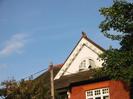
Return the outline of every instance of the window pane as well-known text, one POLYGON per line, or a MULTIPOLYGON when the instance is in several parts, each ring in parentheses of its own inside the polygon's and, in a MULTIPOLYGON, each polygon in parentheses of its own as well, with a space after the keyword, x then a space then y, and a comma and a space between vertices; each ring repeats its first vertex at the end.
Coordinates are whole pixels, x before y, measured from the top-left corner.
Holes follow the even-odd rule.
POLYGON ((88 91, 87 94, 87 96, 93 96, 93 91, 88 91))
POLYGON ((109 93, 109 89, 108 88, 104 88, 103 90, 102 88, 102 93, 105 94, 109 93))
POLYGON ((94 99, 101 99, 101 97, 97 97, 94 99))
POLYGON ((103 99, 109 99, 109 96, 104 96, 103 99))
POLYGON ((84 60, 83 63, 83 67, 87 66, 86 65, 86 60, 84 60))
POLYGON ((96 90, 95 91, 95 95, 100 95, 101 94, 100 89, 96 90))
POLYGON ((84 70, 86 67, 86 60, 84 60, 80 63, 79 68, 79 70, 84 70))
POLYGON ((90 67, 95 68, 95 64, 94 60, 90 59, 89 58, 90 67))

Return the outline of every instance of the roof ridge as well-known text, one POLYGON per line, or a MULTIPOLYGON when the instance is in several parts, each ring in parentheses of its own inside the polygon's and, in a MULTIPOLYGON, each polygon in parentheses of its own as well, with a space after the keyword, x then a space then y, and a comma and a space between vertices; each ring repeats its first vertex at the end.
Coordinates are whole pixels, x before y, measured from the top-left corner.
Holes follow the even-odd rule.
POLYGON ((62 67, 64 63, 60 63, 62 64, 54 64, 53 67, 62 67))
POLYGON ((86 40, 90 42, 103 51, 105 51, 105 49, 98 44, 94 42, 94 41, 89 38, 88 37, 86 32, 82 32, 82 37, 80 38, 85 38, 86 40))

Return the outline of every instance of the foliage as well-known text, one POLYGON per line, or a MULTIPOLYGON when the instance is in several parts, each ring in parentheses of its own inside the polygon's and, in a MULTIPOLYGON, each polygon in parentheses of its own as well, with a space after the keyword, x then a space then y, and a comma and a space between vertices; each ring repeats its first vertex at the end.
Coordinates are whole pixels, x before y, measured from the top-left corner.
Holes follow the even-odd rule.
POLYGON ((17 82, 14 80, 8 80, 3 82, 0 84, 4 87, 0 89, 2 90, 0 91, 3 91, 3 94, 2 92, 0 96, 3 96, 7 99, 25 99, 23 98, 28 99, 30 99, 28 97, 30 96, 32 92, 31 90, 32 86, 31 88, 32 84, 32 81, 30 80, 25 81, 23 80, 19 82, 17 82))
MULTIPOLYGON (((33 80, 22 80, 19 82, 18 82, 14 80, 10 80, 2 82, 1 85, 4 87, 0 89, 0 97, 6 97, 3 99, 51 99, 50 94, 50 75, 49 70, 47 71, 35 79, 33 80)), ((60 68, 56 67, 55 69, 54 67, 54 75, 56 75, 60 68)))
POLYGON ((131 85, 131 82, 133 78, 133 41, 133 3, 126 1, 114 0, 112 6, 105 8, 101 8, 100 10, 101 16, 102 14, 105 18, 105 20, 101 22, 100 27, 102 33, 107 37, 113 40, 119 40, 120 42, 121 47, 116 49, 112 48, 111 48, 104 52, 101 56, 102 60, 104 60, 103 67, 104 65, 104 74, 108 76, 112 79, 122 80, 126 82, 131 85), (114 32, 115 30, 115 33, 111 33, 114 32))
POLYGON ((104 75, 109 77, 110 79, 121 80, 125 81, 129 85, 130 89, 130 95, 131 99, 133 99, 133 43, 132 45, 133 41, 133 3, 131 2, 119 0, 114 0, 112 6, 105 8, 101 8, 100 11, 101 15, 103 15, 105 19, 105 20, 101 22, 100 27, 101 31, 106 37, 111 39, 114 40, 119 40, 121 47, 116 49, 112 48, 111 48, 106 51, 101 55, 100 56, 104 61, 102 70, 104 75))
POLYGON ((109 38, 113 39, 114 40, 122 40, 120 39, 125 40, 123 39, 127 40, 128 39, 123 37, 125 37, 132 34, 133 32, 133 4, 129 2, 123 1, 119 0, 121 1, 116 0, 114 2, 113 0, 113 5, 110 7, 105 8, 101 8, 100 10, 101 16, 102 14, 105 18, 105 20, 101 22, 100 27, 102 33, 109 38), (116 36, 115 34, 113 34, 109 33, 110 30, 113 30, 117 32, 116 36), (118 33, 119 31, 119 35, 118 33))
POLYGON ((120 51, 116 49, 112 49, 108 50, 103 54, 101 56, 102 59, 103 57, 104 63, 103 62, 104 70, 105 74, 109 76, 112 79, 122 80, 130 84, 131 79, 132 81, 133 75, 133 51, 120 51))

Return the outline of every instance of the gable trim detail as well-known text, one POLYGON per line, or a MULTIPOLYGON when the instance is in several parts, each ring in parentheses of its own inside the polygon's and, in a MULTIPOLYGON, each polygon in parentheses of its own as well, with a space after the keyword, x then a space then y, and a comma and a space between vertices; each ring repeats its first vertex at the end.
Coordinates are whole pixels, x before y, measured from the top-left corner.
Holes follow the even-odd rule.
POLYGON ((57 74, 54 79, 59 79, 63 74, 64 76, 64 74, 70 66, 71 65, 73 61, 77 56, 84 46, 85 46, 97 54, 100 54, 104 52, 105 50, 101 47, 92 41, 93 40, 87 39, 89 38, 85 35, 82 35, 81 39, 80 39, 74 48, 71 52, 70 55, 69 55, 64 63, 64 64, 60 70, 57 74))

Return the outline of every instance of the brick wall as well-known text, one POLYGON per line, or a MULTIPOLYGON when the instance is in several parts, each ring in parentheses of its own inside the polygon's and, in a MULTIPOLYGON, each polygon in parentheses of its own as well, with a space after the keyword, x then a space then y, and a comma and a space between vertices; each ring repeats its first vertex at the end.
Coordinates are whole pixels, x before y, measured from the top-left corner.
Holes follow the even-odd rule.
POLYGON ((69 99, 85 99, 85 92, 88 90, 90 90, 108 87, 109 89, 110 99, 130 99, 129 94, 129 90, 125 83, 121 81, 117 81, 112 80, 108 81, 104 81, 90 84, 83 85, 74 87, 72 87, 71 94, 71 98, 69 99))

